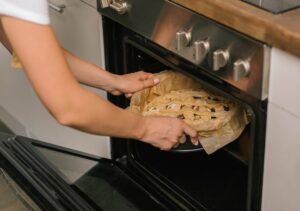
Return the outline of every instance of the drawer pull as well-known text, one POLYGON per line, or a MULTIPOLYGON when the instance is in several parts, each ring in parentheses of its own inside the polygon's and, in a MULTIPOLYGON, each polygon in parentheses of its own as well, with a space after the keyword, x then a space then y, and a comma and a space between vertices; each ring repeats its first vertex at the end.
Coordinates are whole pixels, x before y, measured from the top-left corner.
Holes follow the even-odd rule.
POLYGON ((65 8, 66 8, 66 5, 62 4, 60 5, 56 5, 52 3, 48 3, 48 6, 52 9, 60 13, 63 13, 65 8))

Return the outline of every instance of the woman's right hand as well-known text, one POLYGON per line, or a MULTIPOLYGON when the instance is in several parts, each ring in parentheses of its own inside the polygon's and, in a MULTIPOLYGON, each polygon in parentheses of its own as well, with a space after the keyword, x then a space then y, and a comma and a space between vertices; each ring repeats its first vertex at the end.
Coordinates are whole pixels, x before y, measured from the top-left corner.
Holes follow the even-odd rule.
POLYGON ((150 144, 160 149, 165 151, 169 150, 177 145, 184 142, 182 138, 185 134, 190 136, 193 144, 198 143, 197 134, 196 130, 195 130, 179 119, 170 117, 144 117, 144 124, 145 128, 141 138, 142 141, 150 144))

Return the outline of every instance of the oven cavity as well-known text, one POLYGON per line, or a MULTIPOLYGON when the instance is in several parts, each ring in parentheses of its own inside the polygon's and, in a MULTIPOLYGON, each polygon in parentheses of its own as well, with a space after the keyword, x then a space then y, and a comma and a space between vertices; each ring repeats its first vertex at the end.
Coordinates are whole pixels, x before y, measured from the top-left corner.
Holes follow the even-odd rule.
MULTIPOLYGON (((171 191, 178 193, 178 188, 180 193, 189 198, 201 207, 203 206, 209 210, 239 210, 245 210, 247 202, 247 191, 249 176, 249 161, 251 158, 251 132, 253 128, 252 116, 248 116, 246 120, 250 122, 245 128, 240 136, 233 142, 222 149, 210 155, 203 151, 201 145, 196 146, 192 144, 188 138, 186 142, 188 146, 184 146, 181 151, 174 149, 173 152, 167 152, 161 151, 149 145, 137 142, 130 142, 128 147, 132 150, 129 157, 133 156, 135 161, 140 165, 147 169, 154 178, 158 178, 155 188, 159 189, 164 185, 171 187, 171 191)), ((215 121, 219 121, 218 112, 229 113, 232 109, 230 103, 223 103, 229 97, 222 94, 222 90, 218 91, 214 89, 210 91, 218 95, 209 95, 205 92, 199 93, 191 93, 190 99, 203 102, 201 105, 194 105, 190 103, 182 102, 177 102, 167 103, 175 97, 171 95, 164 98, 166 102, 163 106, 155 105, 148 107, 148 111, 153 114, 161 114, 161 110, 166 111, 173 110, 180 114, 174 116, 183 120, 190 117, 194 121, 204 120, 215 121), (180 113, 180 111, 187 109, 193 112, 180 113)), ((158 74, 169 67, 143 52, 138 49, 132 49, 136 53, 135 58, 143 58, 143 62, 132 64, 130 72, 142 69, 153 73, 158 74)), ((191 77, 195 78, 189 70, 185 72, 180 69, 180 74, 184 74, 187 77, 191 77)), ((210 90, 211 88, 204 83, 194 90, 204 88, 210 90)), ((248 113, 251 107, 242 107, 248 113)), ((186 90, 178 90, 179 94, 183 94, 186 90)), ((235 103, 234 98, 229 99, 235 103)), ((140 61, 138 60, 132 59, 132 61, 140 61)))

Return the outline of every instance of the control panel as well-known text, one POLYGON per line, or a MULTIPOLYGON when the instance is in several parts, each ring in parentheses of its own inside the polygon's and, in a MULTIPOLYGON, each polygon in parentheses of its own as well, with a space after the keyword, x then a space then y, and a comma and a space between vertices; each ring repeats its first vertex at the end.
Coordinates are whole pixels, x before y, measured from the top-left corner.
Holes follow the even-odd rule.
POLYGON ((251 72, 254 71, 264 72, 264 62, 259 55, 264 56, 268 49, 268 47, 243 35, 226 28, 216 23, 205 21, 199 17, 191 20, 182 27, 178 32, 174 33, 175 38, 169 49, 178 55, 209 71, 227 81, 233 84, 238 84, 238 82, 244 83, 248 79, 255 76, 257 80, 257 72, 251 72))

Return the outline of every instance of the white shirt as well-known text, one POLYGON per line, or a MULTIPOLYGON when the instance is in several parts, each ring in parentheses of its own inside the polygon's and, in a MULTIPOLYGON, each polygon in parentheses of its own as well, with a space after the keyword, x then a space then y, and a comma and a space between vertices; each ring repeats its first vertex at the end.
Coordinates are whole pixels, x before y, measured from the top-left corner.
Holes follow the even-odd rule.
POLYGON ((50 23, 47 0, 0 0, 0 15, 4 15, 9 16, 28 21, 40 24, 46 25, 50 23))

